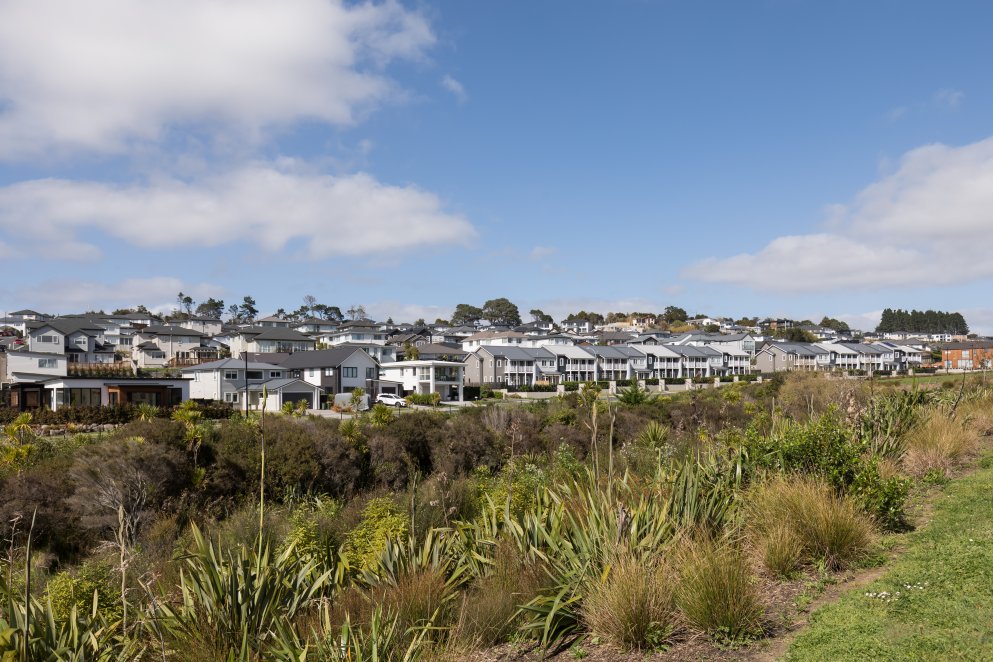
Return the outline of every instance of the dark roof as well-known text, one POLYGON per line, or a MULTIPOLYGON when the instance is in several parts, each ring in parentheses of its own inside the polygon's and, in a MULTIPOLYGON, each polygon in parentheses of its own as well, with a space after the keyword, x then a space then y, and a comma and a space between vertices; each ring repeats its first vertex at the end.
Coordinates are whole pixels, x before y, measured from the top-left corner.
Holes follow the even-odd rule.
POLYGON ((183 336, 188 336, 202 338, 207 337, 197 331, 183 327, 172 325, 150 325, 142 329, 140 333, 145 334, 183 336))
POLYGON ((362 349, 351 347, 336 347, 330 349, 313 351, 297 352, 285 355, 284 359, 278 364, 288 369, 302 369, 332 367, 337 367, 349 357, 358 351, 368 356, 362 349))
POLYGON ((251 327, 239 330, 240 334, 254 336, 253 340, 277 340, 314 342, 312 338, 300 332, 293 329, 280 327, 251 327))
POLYGON ((34 323, 29 325, 34 331, 45 327, 49 327, 57 331, 66 335, 79 332, 89 335, 95 335, 103 332, 104 328, 89 319, 83 318, 57 318, 34 323))

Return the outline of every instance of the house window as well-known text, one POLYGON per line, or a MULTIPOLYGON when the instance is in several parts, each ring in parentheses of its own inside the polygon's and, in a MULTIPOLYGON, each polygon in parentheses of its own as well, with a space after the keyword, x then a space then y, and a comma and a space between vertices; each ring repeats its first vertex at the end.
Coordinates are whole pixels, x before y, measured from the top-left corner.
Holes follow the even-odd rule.
POLYGON ((38 359, 38 368, 57 368, 58 363, 57 359, 38 359))
POLYGON ((224 379, 230 381, 236 381, 238 378, 238 371, 224 371, 224 379))
POLYGON ((38 337, 38 342, 43 343, 56 344, 58 341, 58 336, 54 335, 43 335, 38 337))
POLYGON ((357 367, 342 367, 342 376, 346 378, 356 378, 358 374, 357 367))
POLYGON ((315 377, 316 375, 316 370, 315 368, 312 368, 308 369, 308 376, 311 377, 315 377))
POLYGON ((502 367, 502 362, 501 360, 497 360, 496 362, 496 366, 498 367, 502 367))
POLYGON ((251 370, 247 372, 247 378, 250 380, 263 380, 263 371, 259 370, 251 371, 251 370))
POLYGON ((282 372, 276 371, 270 371, 269 374, 270 379, 274 378, 278 378, 281 377, 282 372))
POLYGON ((333 376, 334 374, 334 369, 330 367, 326 367, 323 372, 325 376, 333 376))
POLYGON ((366 379, 371 379, 375 378, 375 369, 371 367, 367 367, 366 370, 366 379))
POLYGON ((224 394, 224 401, 228 403, 239 403, 239 393, 234 393, 228 392, 224 394))

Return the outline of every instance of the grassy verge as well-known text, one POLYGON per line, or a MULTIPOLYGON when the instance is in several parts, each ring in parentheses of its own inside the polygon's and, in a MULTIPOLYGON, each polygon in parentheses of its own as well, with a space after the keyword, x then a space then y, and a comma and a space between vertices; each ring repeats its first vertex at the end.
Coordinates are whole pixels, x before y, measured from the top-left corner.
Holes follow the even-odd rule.
POLYGON ((907 536, 906 551, 882 578, 864 588, 852 591, 814 614, 809 627, 797 637, 786 656, 786 660, 858 660, 877 659, 924 660, 947 659, 993 659, 993 552, 993 455, 986 455, 975 473, 950 483, 936 501, 931 522, 926 528, 907 536))

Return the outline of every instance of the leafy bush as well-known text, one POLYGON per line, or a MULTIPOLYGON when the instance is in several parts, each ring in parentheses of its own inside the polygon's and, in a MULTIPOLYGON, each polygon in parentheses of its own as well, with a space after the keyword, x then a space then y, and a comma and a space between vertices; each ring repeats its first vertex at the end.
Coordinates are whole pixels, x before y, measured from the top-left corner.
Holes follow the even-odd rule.
POLYGON ((54 616, 61 620, 68 619, 74 608, 80 613, 90 613, 96 596, 98 612, 111 623, 121 617, 122 610, 119 581, 114 575, 114 571, 106 564, 99 561, 88 561, 73 572, 64 571, 57 574, 49 581, 46 590, 46 598, 51 601, 54 616))
POLYGON ((347 536, 342 547, 342 555, 351 568, 366 568, 374 564, 386 546, 387 541, 407 538, 410 524, 408 516, 389 497, 378 497, 370 500, 363 509, 361 522, 347 536))

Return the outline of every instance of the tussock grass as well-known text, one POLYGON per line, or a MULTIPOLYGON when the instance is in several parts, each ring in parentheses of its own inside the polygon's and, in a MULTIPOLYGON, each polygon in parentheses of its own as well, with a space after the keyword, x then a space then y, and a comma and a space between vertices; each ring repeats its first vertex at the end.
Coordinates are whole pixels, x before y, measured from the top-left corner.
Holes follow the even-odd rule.
POLYGON ((804 560, 805 554, 804 543, 792 526, 785 524, 774 527, 763 535, 754 543, 760 562, 773 577, 780 579, 788 579, 794 577, 804 560))
POLYGON ((774 574, 781 574, 795 551, 792 546, 798 542, 802 550, 799 560, 804 563, 822 559, 829 568, 840 569, 848 566, 864 556, 873 542, 874 532, 872 521, 850 498, 839 495, 829 486, 813 477, 778 477, 755 486, 746 494, 746 526, 760 550, 767 568, 774 574))
POLYGON ((903 467, 908 474, 917 478, 937 474, 945 476, 961 465, 966 459, 973 456, 978 446, 979 435, 975 421, 971 421, 965 416, 951 420, 943 412, 935 410, 912 432, 905 438, 906 450, 902 459, 903 467))
POLYGON ((759 635, 763 627, 764 610, 748 560, 741 547, 727 540, 701 537, 696 539, 689 539, 682 544, 678 554, 680 577, 676 593, 677 604, 688 623, 719 640, 730 642, 745 641, 759 635))
POLYGON ((582 609, 582 617, 593 633, 626 650, 656 649, 665 643, 678 628, 679 617, 675 602, 675 575, 665 562, 641 561, 626 555, 619 558, 610 568, 606 576, 590 588, 582 609))

